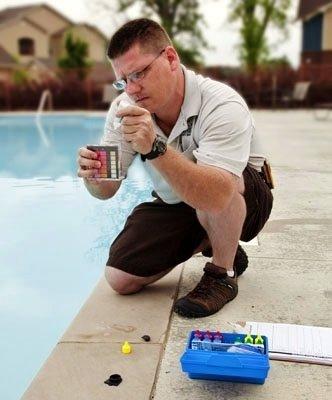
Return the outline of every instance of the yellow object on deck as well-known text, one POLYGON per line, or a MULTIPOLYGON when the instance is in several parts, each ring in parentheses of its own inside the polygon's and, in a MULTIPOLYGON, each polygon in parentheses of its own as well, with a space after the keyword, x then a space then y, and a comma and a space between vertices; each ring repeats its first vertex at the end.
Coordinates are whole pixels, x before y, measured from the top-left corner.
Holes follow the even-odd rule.
POLYGON ((127 354, 131 353, 132 349, 132 348, 128 341, 125 341, 123 345, 122 346, 122 352, 123 354, 127 354))

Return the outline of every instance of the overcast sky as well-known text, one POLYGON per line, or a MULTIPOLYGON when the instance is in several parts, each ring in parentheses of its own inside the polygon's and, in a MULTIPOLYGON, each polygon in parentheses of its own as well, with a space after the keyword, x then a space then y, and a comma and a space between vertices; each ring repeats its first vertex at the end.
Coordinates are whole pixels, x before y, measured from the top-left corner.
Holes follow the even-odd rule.
MULTIPOLYGON (((205 18, 207 25, 204 29, 204 36, 214 49, 205 52, 204 54, 207 65, 236 65, 239 63, 236 47, 239 40, 238 30, 238 26, 230 23, 227 20, 229 13, 228 7, 232 0, 201 0, 201 11, 205 18)), ((97 25, 106 35, 110 35, 116 29, 115 25, 121 23, 121 16, 108 13, 106 17, 92 9, 91 4, 94 0, 46 0, 42 1, 26 0, 0 0, 0 9, 8 7, 33 4, 47 3, 68 17, 75 22, 86 22, 97 25)), ((268 33, 269 42, 273 45, 273 49, 272 56, 279 56, 286 55, 293 65, 297 66, 299 62, 301 37, 301 28, 300 23, 295 21, 296 12, 299 0, 293 0, 292 9, 289 16, 291 21, 289 32, 289 38, 285 40, 275 31, 271 30, 268 33)), ((131 18, 139 16, 139 10, 135 9, 130 14, 131 18)), ((115 0, 107 0, 114 8, 118 2, 115 0)))

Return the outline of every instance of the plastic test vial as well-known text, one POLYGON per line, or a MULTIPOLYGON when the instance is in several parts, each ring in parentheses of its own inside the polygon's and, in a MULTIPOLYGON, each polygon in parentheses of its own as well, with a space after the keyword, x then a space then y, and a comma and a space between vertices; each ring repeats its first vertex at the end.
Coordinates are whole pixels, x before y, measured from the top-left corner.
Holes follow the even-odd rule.
POLYGON ((206 331, 205 335, 204 333, 204 338, 202 342, 202 349, 206 351, 208 351, 212 350, 212 336, 210 332, 208 331, 206 331))
POLYGON ((196 330, 196 331, 193 338, 191 342, 191 348, 194 350, 201 350, 202 348, 201 334, 199 330, 196 330))
MULTIPOLYGON (((122 109, 132 105, 132 104, 125 100, 121 100, 118 105, 117 111, 120 111, 122 109)), ((122 118, 116 117, 115 118, 113 122, 113 125, 114 129, 119 129, 121 125, 122 118)))
POLYGON ((213 341, 211 345, 213 351, 219 351, 223 350, 222 341, 222 335, 218 330, 214 335, 213 341))

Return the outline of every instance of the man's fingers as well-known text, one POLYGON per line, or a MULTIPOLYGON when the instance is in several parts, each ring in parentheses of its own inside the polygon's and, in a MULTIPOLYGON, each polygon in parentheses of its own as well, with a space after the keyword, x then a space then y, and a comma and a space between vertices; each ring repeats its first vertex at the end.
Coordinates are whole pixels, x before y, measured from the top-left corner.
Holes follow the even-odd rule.
POLYGON ((79 165, 79 166, 84 167, 91 168, 95 168, 97 169, 101 167, 101 165, 100 161, 89 159, 81 156, 79 157, 78 157, 77 161, 79 165))
POLYGON ((139 116, 126 116, 122 118, 121 123, 122 126, 128 126, 140 124, 140 123, 145 122, 146 117, 141 115, 139 116))
POLYGON ((100 184, 102 181, 102 179, 98 178, 86 178, 89 183, 96 184, 100 184))
POLYGON ((129 134, 124 133, 123 136, 126 141, 130 143, 131 142, 132 142, 134 138, 134 134, 132 133, 127 133, 129 134))
POLYGON ((130 134, 138 132, 141 127, 140 125, 122 125, 121 128, 121 132, 124 134, 130 134))
POLYGON ((133 116, 137 116, 146 114, 148 112, 145 109, 137 106, 129 106, 117 111, 116 116, 116 117, 133 116))
POLYGON ((96 159, 98 157, 96 152, 92 151, 93 150, 89 150, 85 147, 81 147, 78 152, 79 156, 90 159, 96 159))
POLYGON ((94 169, 87 169, 79 168, 77 172, 78 177, 85 178, 93 178, 98 174, 98 170, 94 169))
POLYGON ((78 150, 78 155, 77 162, 79 167, 77 171, 77 176, 82 178, 93 179, 98 176, 99 170, 101 166, 101 162, 96 158, 98 158, 97 153, 93 151, 86 148, 87 147, 83 147, 78 150))

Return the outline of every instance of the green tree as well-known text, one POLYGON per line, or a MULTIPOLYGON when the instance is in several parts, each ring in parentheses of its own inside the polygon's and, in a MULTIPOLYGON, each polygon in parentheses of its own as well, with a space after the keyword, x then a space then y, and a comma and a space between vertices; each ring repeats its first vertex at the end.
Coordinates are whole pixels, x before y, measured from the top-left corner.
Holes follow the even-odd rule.
POLYGON ((58 62, 59 67, 65 70, 77 70, 80 78, 84 78, 88 70, 91 66, 91 63, 88 59, 88 53, 89 47, 87 43, 79 38, 74 38, 72 33, 70 31, 66 37, 65 44, 65 48, 66 52, 65 56, 59 59, 58 62))
MULTIPOLYGON (((202 15, 199 10, 199 0, 118 0, 118 7, 117 11, 122 13, 126 11, 136 4, 140 4, 141 8, 141 16, 151 18, 157 18, 161 24, 165 29, 173 42, 178 51, 182 61, 189 66, 197 66, 203 64, 203 58, 201 52, 202 48, 209 48, 203 36, 202 27, 205 23, 202 15)), ((106 3, 105 0, 99 0, 99 4, 106 3)))
POLYGON ((272 26, 280 30, 286 37, 287 33, 287 13, 291 5, 291 0, 233 0, 231 7, 231 12, 230 21, 240 21, 241 25, 240 32, 241 37, 240 48, 240 58, 249 71, 255 73, 258 66, 268 60, 269 56, 269 48, 267 43, 266 34, 268 27, 272 26))

